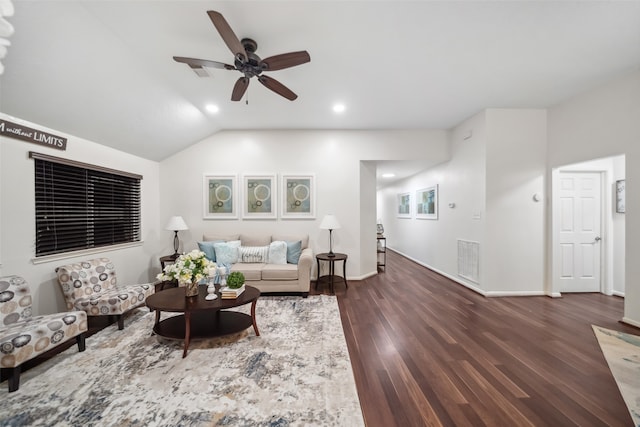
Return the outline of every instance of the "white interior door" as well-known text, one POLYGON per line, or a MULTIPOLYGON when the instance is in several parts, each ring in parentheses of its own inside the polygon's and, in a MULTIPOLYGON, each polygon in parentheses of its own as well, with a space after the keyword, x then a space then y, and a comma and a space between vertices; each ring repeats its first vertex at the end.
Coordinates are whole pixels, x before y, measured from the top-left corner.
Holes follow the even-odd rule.
POLYGON ((560 211, 558 233, 559 251, 557 251, 559 258, 559 273, 560 292, 600 292, 601 288, 600 280, 601 272, 601 221, 602 211, 601 174, 592 172, 560 172, 559 195, 560 211))

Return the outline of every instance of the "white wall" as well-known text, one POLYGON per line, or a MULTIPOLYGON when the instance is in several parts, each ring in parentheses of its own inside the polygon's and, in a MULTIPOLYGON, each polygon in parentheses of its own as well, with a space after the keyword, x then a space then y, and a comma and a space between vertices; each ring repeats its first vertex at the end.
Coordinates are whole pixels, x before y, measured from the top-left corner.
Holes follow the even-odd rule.
POLYGON ((626 155, 626 202, 625 229, 626 253, 625 280, 625 321, 640 326, 640 286, 635 278, 640 277, 640 230, 640 217, 634 213, 640 212, 640 168, 632 166, 640 164, 640 70, 549 109, 548 116, 548 174, 555 168, 574 163, 624 154, 626 155))
MULTIPOLYGON (((389 248, 454 279, 479 292, 483 292, 482 268, 480 268, 480 284, 475 284, 457 276, 457 238, 484 243, 485 201, 485 132, 486 122, 485 111, 456 126, 450 135, 451 159, 405 180, 393 183, 378 191, 378 216, 382 219, 389 248), (398 218, 396 214, 398 193, 410 192, 415 204, 415 191, 438 184, 439 199, 438 220, 398 218), (473 136, 464 140, 471 130, 473 136), (449 207, 449 203, 455 203, 454 209, 449 207)), ((414 205, 411 212, 415 212, 414 205)))
MULTIPOLYGON (((218 133, 161 162, 161 222, 166 222, 171 215, 182 215, 190 229, 180 233, 186 251, 195 248, 205 232, 236 233, 308 233, 314 254, 328 250, 328 233, 318 228, 324 214, 334 213, 343 227, 334 232, 334 251, 348 253, 347 274, 348 278, 362 278, 375 272, 375 219, 375 172, 361 165, 361 161, 367 160, 448 159, 449 153, 446 131, 278 131, 227 131, 218 133), (244 220, 240 217, 236 220, 202 220, 203 191, 202 178, 204 173, 223 174, 238 174, 239 181, 243 174, 260 173, 285 173, 316 174, 316 220, 244 220), (361 230, 371 230, 371 243, 362 235, 361 230), (373 180, 369 185, 360 179, 373 180)), ((172 233, 166 231, 165 244, 160 250, 164 253, 171 253, 172 233)))
POLYGON ((360 271, 362 276, 372 275, 377 272, 377 242, 376 238, 377 234, 375 228, 377 224, 376 199, 376 168, 375 163, 368 161, 362 161, 360 164, 360 217, 360 237, 361 259, 360 271))
POLYGON ((625 278, 626 246, 626 214, 618 213, 615 212, 615 181, 625 179, 626 175, 626 161, 625 156, 617 156, 613 158, 613 171, 611 177, 611 191, 613 196, 611 201, 612 223, 612 229, 610 235, 613 238, 611 243, 613 247, 612 255, 613 259, 611 263, 612 278, 613 282, 611 287, 613 295, 625 296, 625 278))
POLYGON ((158 244, 159 164, 109 148, 105 146, 0 113, 1 118, 68 138, 67 151, 61 151, 11 138, 0 136, 0 251, 2 255, 0 275, 22 275, 31 285, 34 296, 34 315, 67 310, 54 272, 57 266, 80 260, 101 256, 110 257, 116 266, 119 283, 139 283, 154 280, 151 267, 155 261, 152 257, 158 244), (142 235, 143 243, 139 246, 96 254, 81 256, 33 265, 35 234, 34 172, 33 160, 28 157, 29 150, 142 175, 141 189, 142 195, 142 235))
POLYGON ((487 295, 520 294, 541 294, 545 292, 545 201, 534 202, 533 196, 537 193, 544 197, 545 186, 544 182, 546 161, 546 111, 531 109, 489 109, 486 113, 486 219, 485 241, 481 252, 484 257, 484 288, 488 291, 487 295))
POLYGON ((489 109, 457 126, 451 134, 452 153, 451 160, 379 191, 378 204, 382 216, 389 247, 487 296, 544 294, 545 229, 544 216, 544 202, 537 203, 532 200, 533 193, 543 193, 546 155, 546 114, 544 110, 515 110, 489 109), (435 184, 439 186, 439 220, 414 219, 399 219, 395 214, 397 194, 408 191, 415 197, 415 191, 435 184), (479 284, 458 276, 457 239, 474 241, 480 243, 480 273, 479 284), (454 209, 448 206, 454 202, 454 209))

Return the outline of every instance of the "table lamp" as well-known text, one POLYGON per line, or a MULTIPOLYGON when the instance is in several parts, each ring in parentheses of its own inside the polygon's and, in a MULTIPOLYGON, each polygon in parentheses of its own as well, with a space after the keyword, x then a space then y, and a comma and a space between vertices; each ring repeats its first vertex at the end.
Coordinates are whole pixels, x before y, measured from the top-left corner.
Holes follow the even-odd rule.
POLYGON ((329 238, 330 242, 330 250, 328 254, 329 257, 334 257, 335 255, 332 250, 332 230, 341 228, 340 224, 335 216, 331 214, 327 214, 323 219, 320 225, 320 229, 328 229, 330 234, 329 238))
POLYGON ((181 216, 172 216, 164 229, 174 231, 174 240, 173 244, 174 248, 174 252, 173 256, 176 257, 178 256, 179 241, 178 236, 178 231, 183 230, 188 230, 188 227, 185 222, 181 216))

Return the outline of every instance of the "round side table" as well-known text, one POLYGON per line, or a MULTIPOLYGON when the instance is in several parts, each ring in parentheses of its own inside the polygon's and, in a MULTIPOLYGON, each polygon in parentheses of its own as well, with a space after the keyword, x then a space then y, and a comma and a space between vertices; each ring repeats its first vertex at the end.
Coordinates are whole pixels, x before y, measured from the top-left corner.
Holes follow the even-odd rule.
POLYGON ((346 288, 348 288, 348 283, 346 277, 346 263, 348 258, 347 254, 339 253, 334 253, 332 257, 329 253, 321 253, 316 255, 318 276, 316 283, 316 290, 318 286, 318 283, 322 282, 324 283, 328 282, 330 285, 330 289, 331 293, 334 293, 334 279, 337 277, 345 283, 346 288), (321 261, 329 263, 329 275, 320 276, 320 263, 321 261), (335 261, 343 261, 343 273, 342 277, 335 275, 335 261))

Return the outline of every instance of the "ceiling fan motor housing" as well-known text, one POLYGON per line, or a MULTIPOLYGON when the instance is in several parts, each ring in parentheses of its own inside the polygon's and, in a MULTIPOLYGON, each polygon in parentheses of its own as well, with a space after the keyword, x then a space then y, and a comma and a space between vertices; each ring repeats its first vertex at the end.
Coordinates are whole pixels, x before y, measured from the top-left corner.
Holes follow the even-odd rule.
POLYGON ((234 63, 237 69, 243 73, 248 77, 253 77, 258 75, 262 73, 266 68, 261 63, 261 58, 251 50, 246 48, 249 46, 255 49, 257 45, 253 40, 247 39, 243 39, 243 43, 247 52, 247 61, 243 62, 238 58, 236 58, 234 63), (244 44, 248 40, 254 44, 252 45, 244 44))
POLYGON ((254 53, 257 49, 257 42, 252 39, 248 38, 243 38, 240 43, 244 46, 245 50, 249 53, 254 53))

